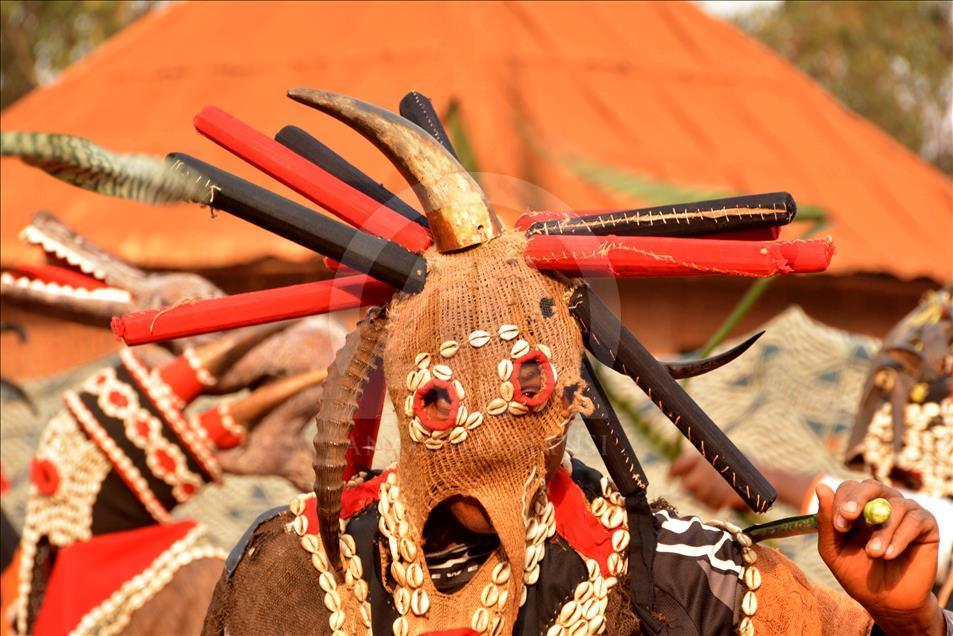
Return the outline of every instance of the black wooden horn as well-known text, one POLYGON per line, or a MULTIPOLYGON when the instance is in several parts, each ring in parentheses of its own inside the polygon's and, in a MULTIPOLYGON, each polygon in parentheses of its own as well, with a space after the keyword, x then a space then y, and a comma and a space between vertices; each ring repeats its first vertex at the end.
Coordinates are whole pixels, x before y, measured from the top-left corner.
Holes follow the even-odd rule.
POLYGON ((753 511, 763 513, 771 506, 777 495, 774 488, 671 376, 665 367, 654 358, 595 293, 586 284, 580 284, 572 293, 569 304, 571 312, 580 323, 587 348, 603 363, 630 377, 703 455, 742 498, 753 511))
POLYGON ((215 191, 211 207, 231 214, 318 253, 331 258, 396 288, 415 293, 423 288, 426 275, 426 259, 395 243, 358 230, 185 154, 173 153, 169 157, 177 162, 176 167, 209 182, 215 191))
POLYGON ((596 214, 536 222, 525 232, 529 236, 543 234, 572 235, 591 235, 691 237, 774 228, 790 223, 796 215, 797 207, 792 195, 785 192, 776 192, 646 208, 606 212, 596 214))
POLYGON ((426 217, 324 144, 299 127, 290 125, 282 128, 275 136, 275 140, 302 157, 310 161, 349 185, 405 217, 428 229, 429 225, 426 217))
POLYGON ((412 90, 402 98, 399 105, 399 114, 409 120, 427 132, 449 151, 454 157, 459 160, 458 156, 446 131, 429 98, 421 93, 412 90))

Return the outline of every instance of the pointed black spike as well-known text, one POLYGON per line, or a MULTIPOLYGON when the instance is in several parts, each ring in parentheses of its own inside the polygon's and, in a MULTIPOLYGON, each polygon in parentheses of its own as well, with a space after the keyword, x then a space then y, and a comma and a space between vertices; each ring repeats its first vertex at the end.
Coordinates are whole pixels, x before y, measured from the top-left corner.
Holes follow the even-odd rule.
POLYGON ((282 128, 275 136, 275 140, 299 155, 361 192, 421 226, 430 228, 426 217, 324 144, 299 127, 290 125, 282 128))
POLYGON ((583 332, 585 345, 601 362, 630 377, 713 466, 741 497, 754 512, 763 513, 772 505, 778 493, 758 470, 701 408, 669 374, 667 369, 653 357, 600 298, 586 284, 580 284, 572 293, 569 304, 570 311, 579 322, 583 332))
POLYGON ((750 348, 765 332, 760 331, 734 347, 719 354, 701 359, 682 361, 661 362, 675 380, 698 376, 710 372, 727 364, 737 358, 750 348))
POLYGON ((687 203, 681 203, 637 209, 605 212, 596 214, 539 222, 530 226, 526 233, 530 236, 538 234, 694 237, 772 228, 788 224, 795 218, 797 207, 792 195, 784 192, 778 192, 687 203))
POLYGON ((459 158, 446 131, 429 98, 421 93, 412 90, 404 96, 399 105, 399 114, 409 120, 430 134, 440 143, 459 161, 459 158))

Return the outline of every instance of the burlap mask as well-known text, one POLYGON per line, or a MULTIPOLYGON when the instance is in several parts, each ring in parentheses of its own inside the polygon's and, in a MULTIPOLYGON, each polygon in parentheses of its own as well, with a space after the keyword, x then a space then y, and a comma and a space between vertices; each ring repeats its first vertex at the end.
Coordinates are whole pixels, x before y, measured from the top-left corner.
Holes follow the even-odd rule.
MULTIPOLYGON (((473 497, 482 505, 500 539, 502 550, 513 572, 523 572, 525 552, 525 509, 545 480, 547 452, 559 450, 571 415, 578 410, 579 367, 583 350, 579 328, 565 306, 565 287, 526 265, 522 257, 526 237, 512 231, 476 249, 453 254, 428 253, 428 285, 423 292, 398 299, 390 307, 387 344, 384 353, 385 376, 398 412, 401 445, 397 473, 411 535, 420 548, 426 517, 436 505, 455 495, 473 497)), ((478 595, 491 574, 486 566, 465 589, 452 597, 441 595, 425 581, 432 604, 428 618, 431 625, 469 624, 473 605, 465 601, 472 593, 478 595)), ((506 609, 505 622, 511 626, 519 604, 513 601, 506 609)), ((512 577, 508 595, 517 599, 519 577, 512 577)))

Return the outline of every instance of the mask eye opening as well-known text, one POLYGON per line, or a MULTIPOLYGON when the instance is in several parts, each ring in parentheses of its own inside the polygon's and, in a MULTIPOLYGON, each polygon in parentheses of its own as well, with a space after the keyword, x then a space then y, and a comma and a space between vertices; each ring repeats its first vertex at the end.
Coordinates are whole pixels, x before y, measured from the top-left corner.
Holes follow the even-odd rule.
POLYGON ((555 388, 555 376, 551 365, 544 352, 533 350, 513 362, 511 381, 514 387, 514 400, 530 407, 540 406, 549 399, 555 388))
POLYGON ((459 398, 451 383, 434 377, 424 385, 418 388, 414 395, 413 406, 414 413, 423 425, 431 430, 438 431, 449 429, 455 424, 457 413, 459 409, 459 398))

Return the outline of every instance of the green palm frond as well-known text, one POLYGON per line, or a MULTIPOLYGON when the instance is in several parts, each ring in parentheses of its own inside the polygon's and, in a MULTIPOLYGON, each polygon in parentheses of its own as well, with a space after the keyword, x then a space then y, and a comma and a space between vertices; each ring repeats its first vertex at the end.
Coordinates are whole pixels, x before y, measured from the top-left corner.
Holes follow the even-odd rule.
POLYGON ((184 202, 211 203, 213 186, 206 180, 196 178, 176 169, 172 161, 152 156, 114 153, 84 138, 68 135, 27 132, 2 132, 0 136, 0 156, 18 157, 26 163, 41 169, 59 179, 81 188, 116 197, 154 204, 184 202))

